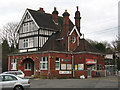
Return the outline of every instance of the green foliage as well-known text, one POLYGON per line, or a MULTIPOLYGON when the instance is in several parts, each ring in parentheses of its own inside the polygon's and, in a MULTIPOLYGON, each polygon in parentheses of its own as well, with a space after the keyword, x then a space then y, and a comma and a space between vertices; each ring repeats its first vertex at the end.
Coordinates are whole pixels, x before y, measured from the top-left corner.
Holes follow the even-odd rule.
POLYGON ((4 41, 3 39, 2 48, 2 70, 3 72, 8 70, 8 55, 10 52, 9 45, 6 39, 4 41))
POLYGON ((105 48, 106 49, 104 45, 105 44, 99 43, 98 42, 95 46, 96 48, 102 52, 105 52, 105 48))

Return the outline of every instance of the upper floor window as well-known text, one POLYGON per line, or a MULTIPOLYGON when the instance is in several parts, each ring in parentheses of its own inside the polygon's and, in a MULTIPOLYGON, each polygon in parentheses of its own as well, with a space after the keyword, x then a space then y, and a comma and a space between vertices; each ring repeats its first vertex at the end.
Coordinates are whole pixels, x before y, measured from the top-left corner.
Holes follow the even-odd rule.
POLYGON ((24 39, 23 44, 24 44, 24 48, 28 47, 28 39, 24 39))
POLYGON ((76 42, 76 40, 75 36, 71 36, 71 42, 74 43, 76 42))
POLYGON ((24 23, 23 26, 23 33, 28 32, 28 23, 24 23))
POLYGON ((33 47, 33 40, 34 42, 33 38, 29 38, 28 48, 29 47, 33 47))
POLYGON ((24 48, 28 48, 33 47, 33 42, 34 42, 33 38, 27 38, 29 39, 24 39, 23 44, 24 48))

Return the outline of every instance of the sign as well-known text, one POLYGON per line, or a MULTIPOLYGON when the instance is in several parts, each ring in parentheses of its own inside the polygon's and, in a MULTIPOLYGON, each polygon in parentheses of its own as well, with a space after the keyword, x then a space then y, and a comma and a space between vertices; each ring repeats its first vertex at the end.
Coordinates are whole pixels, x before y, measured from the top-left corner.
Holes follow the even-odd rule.
POLYGON ((61 64, 61 70, 66 70, 66 64, 61 64))
POLYGON ((70 62, 71 60, 62 59, 62 61, 66 62, 70 62))
POLYGON ((77 70, 77 66, 79 65, 75 65, 75 70, 77 70))
POLYGON ((113 59, 113 54, 106 54, 105 57, 105 59, 113 59))
POLYGON ((71 64, 67 64, 67 70, 71 70, 72 68, 71 64))
POLYGON ((71 74, 71 71, 59 71, 59 74, 71 74))
POLYGON ((84 70, 84 64, 78 64, 78 70, 84 70))
POLYGON ((96 64, 96 61, 92 59, 86 59, 86 64, 96 64))

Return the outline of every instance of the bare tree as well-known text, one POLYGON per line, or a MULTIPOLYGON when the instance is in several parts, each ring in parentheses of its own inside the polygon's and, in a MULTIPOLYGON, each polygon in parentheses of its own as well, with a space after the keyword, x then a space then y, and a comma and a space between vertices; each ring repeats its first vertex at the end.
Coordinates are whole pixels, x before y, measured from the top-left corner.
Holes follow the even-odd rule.
POLYGON ((18 25, 18 23, 16 22, 9 22, 11 23, 7 23, 4 27, 3 25, 3 29, 0 30, 4 31, 2 33, 1 39, 2 38, 1 40, 5 40, 6 39, 11 47, 12 43, 15 47, 18 41, 18 36, 16 30, 16 29, 18 25))

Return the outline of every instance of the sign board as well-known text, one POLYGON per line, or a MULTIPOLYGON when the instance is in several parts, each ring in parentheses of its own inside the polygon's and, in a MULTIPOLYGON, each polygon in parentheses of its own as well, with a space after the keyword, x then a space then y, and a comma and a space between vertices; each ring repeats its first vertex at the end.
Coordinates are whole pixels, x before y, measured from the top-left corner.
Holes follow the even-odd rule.
POLYGON ((106 54, 105 57, 105 59, 113 59, 113 54, 106 54))
POLYGON ((62 61, 66 62, 70 62, 71 60, 62 59, 62 61))
POLYGON ((72 65, 71 64, 67 64, 67 70, 72 70, 72 65))
POLYGON ((76 63, 75 68, 76 71, 78 66, 78 65, 76 63))
POLYGON ((96 64, 96 61, 92 59, 86 59, 86 64, 96 64))
POLYGON ((66 70, 66 64, 61 64, 61 70, 66 70))
POLYGON ((71 74, 71 71, 59 71, 59 74, 71 74))
POLYGON ((78 70, 84 70, 84 64, 78 64, 78 70))

